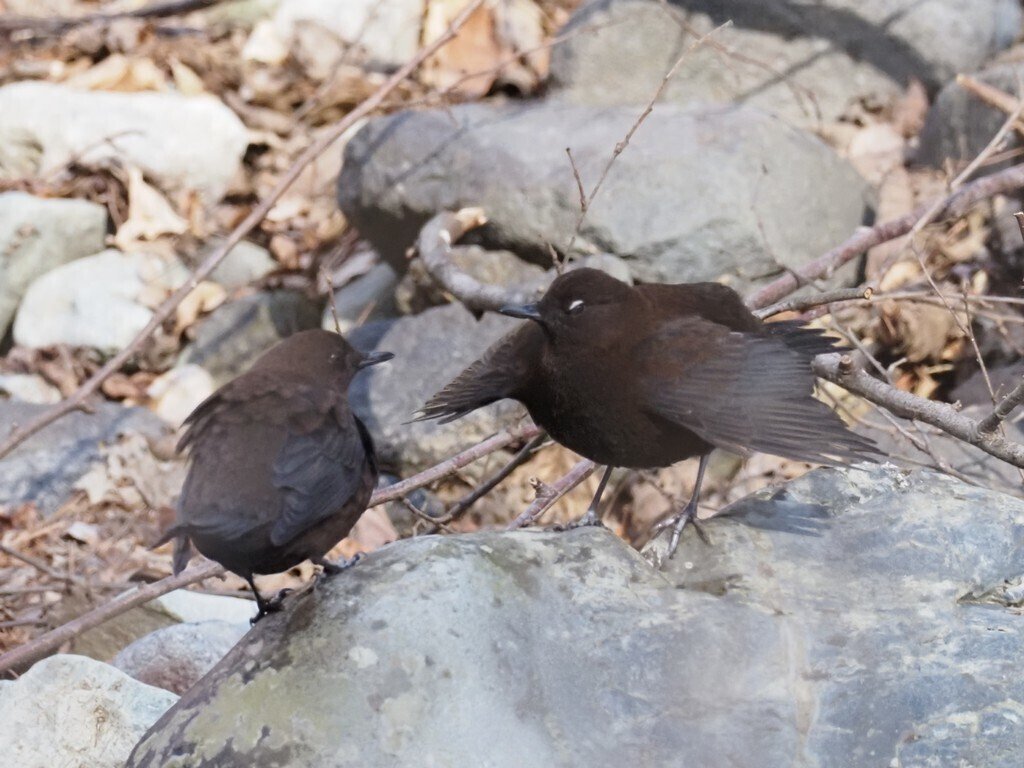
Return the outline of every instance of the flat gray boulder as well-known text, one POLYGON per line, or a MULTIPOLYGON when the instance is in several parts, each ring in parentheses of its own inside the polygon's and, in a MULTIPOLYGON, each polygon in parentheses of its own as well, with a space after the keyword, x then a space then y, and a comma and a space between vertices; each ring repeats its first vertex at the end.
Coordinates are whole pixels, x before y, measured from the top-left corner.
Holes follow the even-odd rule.
POLYGON ((894 99, 913 77, 934 91, 958 73, 975 69, 1014 40, 1021 26, 1021 8, 1014 0, 686 0, 596 0, 583 5, 559 33, 568 39, 552 49, 550 80, 553 92, 583 104, 642 104, 651 98, 674 61, 701 37, 727 22, 705 45, 692 50, 664 92, 664 100, 682 103, 702 101, 747 103, 771 111, 797 124, 811 125, 834 120, 859 102, 877 103, 894 99))
POLYGON ((668 571, 659 572, 605 529, 481 534, 407 539, 372 553, 355 568, 289 600, 283 613, 268 617, 151 729, 132 754, 130 768, 211 764, 222 766, 393 766, 400 765, 524 767, 629 765, 762 768, 766 766, 1018 766, 1024 746, 1019 720, 1024 700, 1024 619, 1019 610, 1024 559, 1024 502, 931 474, 881 470, 819 470, 777 490, 741 501, 730 515, 707 523, 711 548, 689 535, 668 571))
MULTIPOLYGON (((698 108, 664 105, 654 111, 613 165, 572 249, 573 253, 607 252, 625 258, 635 278, 644 281, 695 281, 725 277, 740 288, 764 281, 819 255, 862 223, 869 212, 867 184, 822 141, 762 112, 744 107, 698 108)), ((639 115, 638 107, 593 107, 545 102, 502 106, 476 105, 401 113, 373 120, 349 142, 338 187, 340 204, 347 217, 398 271, 405 269, 406 253, 425 221, 441 210, 481 205, 490 222, 470 235, 488 248, 507 249, 543 265, 550 265, 550 249, 568 251, 580 210, 578 190, 565 148, 570 148, 587 190, 596 182, 612 153, 639 115)))

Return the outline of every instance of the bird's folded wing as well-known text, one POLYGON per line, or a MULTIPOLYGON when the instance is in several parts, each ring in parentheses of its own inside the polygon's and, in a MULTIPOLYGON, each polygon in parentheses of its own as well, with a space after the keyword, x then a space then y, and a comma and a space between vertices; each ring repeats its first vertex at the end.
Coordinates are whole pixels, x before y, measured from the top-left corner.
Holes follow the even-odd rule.
POLYGON ((690 430, 717 447, 739 453, 762 452, 808 462, 834 464, 876 459, 877 452, 872 441, 852 433, 831 409, 813 397, 815 379, 807 355, 793 349, 776 336, 734 332, 725 327, 688 317, 669 324, 637 349, 637 366, 643 373, 644 386, 640 394, 644 407, 650 412, 690 430))
POLYGON ((524 322, 521 326, 509 333, 489 348, 482 357, 473 363, 425 403, 415 421, 440 419, 443 424, 454 420, 476 409, 513 395, 524 382, 537 363, 543 341, 543 333, 537 325, 531 322, 524 322))
POLYGON ((273 465, 272 483, 283 492, 282 511, 271 532, 271 541, 276 547, 284 544, 338 511, 358 490, 363 482, 363 466, 367 456, 364 440, 353 420, 338 420, 333 411, 324 415, 319 424, 311 429, 297 429, 290 432, 273 465))

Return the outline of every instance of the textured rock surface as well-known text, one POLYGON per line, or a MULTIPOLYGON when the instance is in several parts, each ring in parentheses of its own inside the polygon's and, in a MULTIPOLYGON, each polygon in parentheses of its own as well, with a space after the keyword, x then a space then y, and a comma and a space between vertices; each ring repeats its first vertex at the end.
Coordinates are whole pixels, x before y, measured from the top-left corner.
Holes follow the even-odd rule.
POLYGON ((182 623, 162 628, 140 638, 118 652, 112 662, 114 666, 138 681, 180 694, 192 686, 238 642, 250 628, 248 621, 234 624, 223 621, 207 621, 200 623, 182 623))
POLYGON ((170 692, 138 682, 113 667, 81 656, 57 655, 39 662, 16 682, 0 682, 0 742, 3 746, 3 763, 12 768, 121 768, 135 743, 146 730, 178 697, 170 692))
POLYGON ((13 333, 16 343, 29 347, 41 347, 59 344, 88 347, 111 353, 124 348, 150 320, 152 299, 159 299, 184 282, 188 274, 180 262, 145 253, 124 253, 111 249, 60 266, 39 277, 28 287, 15 318, 13 333))
POLYGON ((400 474, 408 474, 432 465, 517 420, 525 411, 515 403, 505 401, 474 412, 455 422, 443 425, 432 422, 407 423, 426 400, 477 358, 494 342, 515 326, 517 321, 489 312, 478 322, 462 305, 450 304, 396 320, 370 323, 352 331, 347 339, 361 350, 377 349, 391 352, 396 356, 387 364, 368 369, 356 377, 350 389, 350 403, 371 432, 381 465, 400 474))
MULTIPOLYGON (((801 264, 832 246, 838 232, 851 232, 867 215, 865 182, 821 141, 757 110, 729 107, 695 110, 669 104, 654 111, 613 166, 589 213, 576 244, 582 251, 604 251, 626 258, 635 277, 646 281, 692 281, 726 276, 742 286, 801 264)), ((479 204, 486 212, 490 223, 472 234, 487 247, 508 249, 545 265, 550 263, 549 246, 567 249, 578 218, 579 194, 565 150, 568 144, 585 184, 597 179, 615 146, 636 119, 636 107, 597 108, 556 103, 501 106, 469 105, 442 111, 405 112, 372 121, 349 142, 339 185, 339 202, 348 217, 396 269, 402 269, 406 252, 425 220, 440 210, 479 204)))
POLYGON ((82 200, 46 199, 19 192, 0 193, 0 336, 6 333, 22 295, 31 282, 51 269, 78 258, 103 250, 107 216, 104 206, 82 200))
POLYGON ((859 100, 874 102, 894 98, 913 77, 936 89, 959 72, 972 70, 1013 41, 1021 24, 1021 10, 1014 0, 783 0, 671 0, 668 7, 658 0, 598 0, 582 5, 562 31, 569 39, 552 49, 551 80, 554 91, 576 101, 595 104, 646 103, 676 59, 700 37, 729 20, 731 25, 714 33, 714 41, 736 56, 706 44, 691 52, 665 91, 665 100, 687 103, 692 101, 745 102, 769 110, 803 125, 834 119, 859 100))
MULTIPOLYGON (((265 276, 278 267, 277 263, 266 248, 249 241, 242 241, 235 246, 210 274, 209 279, 220 284, 229 290, 243 287, 265 276)), ((222 244, 222 240, 215 238, 208 242, 199 258, 203 259, 222 244)))
POLYGON ((775 616, 770 636, 747 639, 748 652, 763 642, 784 641, 791 665, 779 682, 791 690, 794 721, 803 732, 801 766, 978 766, 1011 768, 1024 752, 1024 683, 1019 664, 1024 655, 1024 591, 1024 502, 932 473, 876 469, 871 472, 818 470, 780 488, 740 501, 729 515, 707 523, 712 548, 687 536, 666 576, 683 591, 716 594, 722 604, 757 608, 775 616))
POLYGON ((187 97, 172 93, 123 93, 79 90, 65 86, 39 82, 19 82, 0 87, 0 179, 42 175, 61 168, 73 159, 87 166, 105 166, 114 162, 137 167, 167 190, 198 189, 212 201, 220 198, 238 168, 248 143, 247 131, 237 116, 216 98, 201 96, 187 97))
POLYGON ((220 306, 199 324, 194 341, 182 352, 181 364, 198 364, 211 375, 216 386, 220 386, 246 370, 259 355, 281 340, 299 331, 317 327, 320 322, 320 309, 304 296, 294 291, 273 291, 257 293, 220 306))
MULTIPOLYGON (((45 514, 49 514, 67 499, 73 485, 100 457, 100 443, 113 441, 122 433, 137 432, 154 437, 162 436, 167 428, 159 418, 142 408, 127 408, 113 403, 98 403, 91 414, 75 410, 28 439, 0 462, 0 506, 33 502, 45 514)), ((24 424, 45 410, 47 406, 0 399, 0 425, 24 424)))
POLYGON ((291 601, 285 612, 266 619, 151 729, 128 762, 134 768, 195 765, 216 755, 217 766, 533 766, 628 765, 725 767, 1013 766, 1024 749, 1024 686, 1019 667, 1024 651, 1024 618, 1019 610, 1024 562, 1024 502, 931 474, 881 470, 818 470, 780 489, 739 502, 731 515, 707 523, 711 548, 688 536, 668 571, 660 574, 606 530, 583 529, 566 533, 481 534, 410 539, 371 553, 359 566, 291 601))
POLYGON ((379 263, 370 268, 367 272, 335 291, 333 299, 334 303, 333 313, 329 304, 325 309, 322 320, 322 327, 329 330, 335 330, 335 315, 343 334, 347 334, 352 328, 363 323, 394 317, 397 313, 395 301, 395 291, 399 278, 395 271, 389 264, 379 263))

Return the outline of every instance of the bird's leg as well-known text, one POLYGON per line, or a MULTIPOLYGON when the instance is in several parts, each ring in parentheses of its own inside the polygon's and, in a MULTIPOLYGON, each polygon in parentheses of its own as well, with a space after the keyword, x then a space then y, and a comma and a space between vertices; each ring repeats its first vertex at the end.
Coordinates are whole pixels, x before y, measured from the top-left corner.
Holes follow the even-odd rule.
POLYGON ((281 610, 284 597, 292 590, 287 589, 283 589, 273 598, 269 600, 263 597, 257 588, 252 573, 244 576, 253 591, 258 607, 258 614, 250 620, 250 624, 254 625, 261 619, 267 615, 281 610))
POLYGON ((611 465, 607 466, 601 479, 595 495, 586 512, 581 518, 567 526, 568 529, 589 526, 600 526, 602 525, 598 510, 600 501, 610 476, 614 468, 611 465))
POLYGON ((698 473, 693 492, 689 501, 680 513, 658 524, 654 529, 654 538, 665 530, 672 527, 672 531, 668 551, 669 558, 673 557, 677 549, 683 531, 686 525, 691 523, 701 540, 706 544, 710 544, 710 540, 697 519, 698 505, 703 478, 708 460, 710 454, 705 454, 700 457, 698 473))
POLYGON ((362 553, 357 553, 352 558, 335 563, 330 561, 323 557, 314 559, 313 563, 322 567, 324 576, 330 576, 342 572, 355 565, 362 557, 362 553))

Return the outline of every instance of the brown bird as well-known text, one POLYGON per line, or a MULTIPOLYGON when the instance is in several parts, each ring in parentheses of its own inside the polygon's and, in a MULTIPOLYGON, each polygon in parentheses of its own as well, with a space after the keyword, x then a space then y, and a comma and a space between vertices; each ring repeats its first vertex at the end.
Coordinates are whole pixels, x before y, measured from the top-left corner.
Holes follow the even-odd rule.
POLYGON ((874 443, 849 431, 835 412, 813 397, 812 356, 834 350, 836 342, 795 322, 763 323, 749 311, 736 291, 715 283, 629 285, 594 269, 579 269, 559 276, 537 304, 502 308, 501 313, 529 321, 508 334, 425 404, 418 418, 449 421, 504 397, 520 401, 552 438, 577 453, 607 467, 590 508, 578 524, 598 524, 597 507, 613 467, 659 468, 699 455, 700 463, 693 495, 683 511, 657 528, 673 527, 672 552, 686 523, 694 523, 707 456, 716 447, 744 455, 757 451, 814 463, 833 464, 874 459, 874 443))
POLYGON ((373 444, 365 427, 351 411, 347 398, 349 384, 360 369, 391 359, 389 352, 360 354, 339 335, 323 330, 308 330, 288 337, 258 358, 250 370, 220 388, 192 412, 185 422, 188 427, 177 449, 191 448, 191 465, 178 503, 176 524, 165 533, 159 544, 175 538, 174 573, 182 571, 191 557, 191 543, 203 554, 248 581, 259 605, 256 620, 279 607, 280 600, 266 600, 255 587, 254 574, 280 573, 308 559, 322 566, 327 573, 339 572, 352 563, 334 564, 323 559, 329 549, 346 536, 365 509, 378 476, 373 444))

